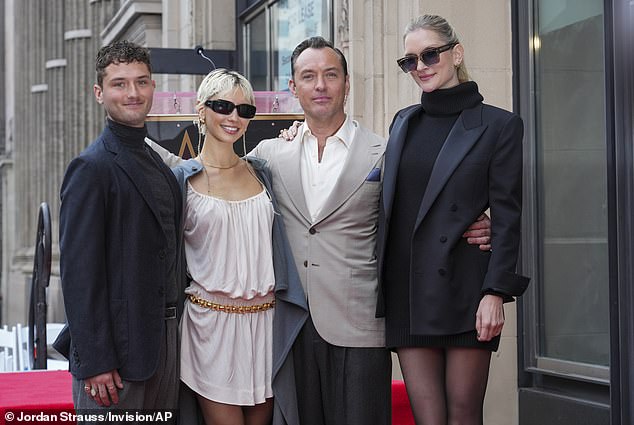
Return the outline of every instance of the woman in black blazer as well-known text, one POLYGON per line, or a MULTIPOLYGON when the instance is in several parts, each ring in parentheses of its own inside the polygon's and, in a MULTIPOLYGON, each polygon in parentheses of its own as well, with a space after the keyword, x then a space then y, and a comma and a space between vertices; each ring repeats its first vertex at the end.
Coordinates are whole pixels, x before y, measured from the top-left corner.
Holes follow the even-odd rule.
POLYGON ((529 280, 515 273, 520 236, 522 153, 523 126, 520 117, 507 111, 484 104, 475 82, 469 81, 464 62, 464 49, 448 22, 440 16, 426 15, 415 19, 406 29, 404 37, 405 56, 397 61, 404 72, 408 72, 423 91, 420 103, 399 111, 393 121, 387 146, 378 238, 379 273, 381 286, 377 315, 386 317, 386 345, 397 352, 417 424, 481 424, 491 352, 497 350, 504 321, 503 304, 522 294, 529 280), (488 207, 492 218, 492 251, 484 252, 466 243, 462 235, 469 225, 488 207))

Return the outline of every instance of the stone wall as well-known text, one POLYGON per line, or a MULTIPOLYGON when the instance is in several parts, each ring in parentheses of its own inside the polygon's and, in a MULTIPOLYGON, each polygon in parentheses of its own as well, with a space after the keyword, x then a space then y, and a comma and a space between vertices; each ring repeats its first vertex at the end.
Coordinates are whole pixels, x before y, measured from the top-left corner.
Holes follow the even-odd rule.
POLYGON ((104 113, 94 99, 92 88, 95 80, 94 59, 97 50, 101 45, 100 33, 119 6, 119 0, 5 0, 10 6, 13 19, 12 31, 2 31, 10 37, 11 48, 7 48, 7 92, 5 96, 14 100, 7 102, 6 123, 12 125, 13 130, 9 135, 13 149, 8 156, 14 166, 9 169, 4 166, 2 186, 8 193, 2 195, 3 249, 2 266, 3 323, 26 323, 30 279, 33 268, 33 247, 35 242, 38 208, 42 202, 48 202, 52 215, 53 271, 49 289, 49 321, 60 321, 64 320, 59 283, 57 239, 58 234, 59 189, 67 163, 95 138, 103 125, 104 113))

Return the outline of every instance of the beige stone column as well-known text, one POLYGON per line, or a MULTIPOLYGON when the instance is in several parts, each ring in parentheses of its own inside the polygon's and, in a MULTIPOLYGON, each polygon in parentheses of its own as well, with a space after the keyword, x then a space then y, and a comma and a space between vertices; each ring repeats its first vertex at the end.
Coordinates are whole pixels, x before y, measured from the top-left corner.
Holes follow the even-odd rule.
POLYGON ((338 45, 345 48, 349 64, 352 91, 348 101, 348 109, 353 117, 382 136, 387 136, 388 127, 395 112, 405 99, 410 104, 413 100, 413 89, 404 75, 400 75, 395 62, 402 50, 401 37, 402 28, 412 15, 416 14, 413 2, 378 0, 336 0, 335 25, 338 45), (346 24, 344 19, 348 19, 348 42, 344 38, 346 24), (409 86, 402 85, 403 81, 409 86))
POLYGON ((63 33, 65 56, 67 62, 65 78, 66 94, 68 101, 65 107, 64 133, 66 138, 64 146, 63 162, 64 169, 69 161, 88 145, 98 134, 99 130, 103 124, 103 114, 94 99, 92 87, 95 81, 94 62, 96 43, 95 38, 98 38, 98 29, 94 28, 91 21, 91 9, 102 2, 94 2, 87 6, 86 0, 66 0, 67 10, 63 33))
POLYGON ((64 132, 65 109, 68 102, 65 87, 65 74, 67 61, 64 52, 63 27, 64 29, 65 4, 64 0, 48 0, 46 4, 46 23, 43 27, 46 35, 44 58, 45 78, 48 89, 46 93, 46 121, 42 127, 45 133, 42 143, 43 158, 43 175, 45 180, 43 199, 49 205, 51 216, 53 256, 51 276, 47 293, 48 311, 48 321, 60 322, 64 320, 62 296, 58 268, 59 255, 58 244, 59 222, 58 218, 59 204, 59 191, 64 171, 63 158, 65 137, 64 132))
POLYGON ((386 3, 379 1, 348 0, 349 10, 349 48, 348 57, 351 82, 351 95, 348 100, 349 108, 353 117, 380 135, 385 135, 383 113, 384 103, 383 86, 385 77, 384 56, 384 43, 383 32, 386 3))
POLYGON ((5 315, 7 323, 25 322, 29 291, 26 284, 26 277, 32 268, 32 244, 35 239, 35 233, 31 231, 36 220, 36 199, 41 199, 43 192, 41 187, 43 183, 42 168, 43 154, 40 148, 42 133, 39 129, 47 120, 45 101, 46 88, 42 55, 44 49, 45 35, 42 30, 42 18, 44 13, 35 0, 24 0, 13 4, 16 23, 14 27, 15 53, 15 84, 13 89, 15 98, 14 139, 14 155, 15 195, 13 209, 15 222, 11 238, 13 245, 9 247, 6 254, 10 259, 6 288, 5 315))
POLYGON ((95 53, 100 44, 98 37, 94 37, 111 17, 120 2, 113 0, 22 0, 12 2, 14 25, 14 89, 14 162, 15 188, 11 206, 13 226, 14 238, 11 234, 6 238, 12 243, 3 245, 10 260, 2 269, 8 269, 7 277, 3 275, 5 318, 8 323, 25 322, 28 309, 29 286, 33 265, 33 250, 35 244, 38 208, 41 202, 46 201, 50 207, 52 218, 53 260, 51 282, 49 289, 49 320, 63 321, 59 288, 57 235, 59 230, 59 191, 64 172, 69 161, 95 138, 103 125, 103 112, 94 100, 92 92, 95 53))
MULTIPOLYGON (((85 104, 89 112, 89 119, 90 133, 85 135, 89 138, 85 143, 89 143, 101 133, 105 119, 105 114, 102 107, 96 101, 93 92, 93 86, 96 82, 95 60, 98 50, 105 44, 102 34, 103 30, 119 11, 123 0, 90 0, 88 7, 88 26, 91 31, 91 37, 82 41, 86 44, 83 62, 83 67, 81 71, 85 80, 81 87, 84 88, 85 104)), ((80 41, 77 39, 74 41, 67 40, 67 44, 76 44, 80 41)))
MULTIPOLYGON (((64 131, 64 119, 65 111, 68 101, 65 88, 65 71, 67 62, 64 52, 64 42, 61 36, 63 32, 65 11, 64 0, 48 0, 46 4, 47 25, 45 27, 46 39, 45 62, 46 83, 48 87, 46 98, 46 122, 43 129, 46 133, 42 146, 44 155, 43 172, 45 179, 43 201, 47 202, 52 212, 52 224, 54 229, 58 229, 59 191, 63 173, 64 131)), ((53 231, 53 243, 57 244, 58 232, 53 231)))
POLYGON ((16 94, 18 82, 16 76, 16 42, 18 38, 15 23, 16 9, 15 0, 5 0, 1 3, 4 8, 0 16, 3 21, 4 61, 4 70, 3 74, 4 82, 3 88, 4 98, 1 100, 4 106, 4 112, 0 119, 4 120, 5 138, 3 142, 3 150, 0 162, 0 179, 2 199, 2 270, 0 288, 0 293, 2 297, 2 322, 7 324, 9 306, 13 297, 10 285, 11 267, 16 235, 15 212, 16 208, 15 195, 16 194, 13 161, 14 155, 16 94))
POLYGON ((28 44, 21 46, 25 50, 28 68, 27 73, 27 80, 30 86, 25 94, 24 101, 26 108, 20 119, 25 125, 25 138, 17 143, 16 169, 19 175, 19 180, 25 183, 20 212, 23 220, 20 237, 20 246, 25 253, 31 250, 35 240, 35 231, 38 205, 44 200, 45 190, 44 172, 45 168, 45 153, 43 148, 47 138, 45 127, 49 112, 46 108, 48 85, 45 80, 44 61, 46 45, 45 17, 47 11, 37 1, 27 0, 31 7, 28 13, 28 44))

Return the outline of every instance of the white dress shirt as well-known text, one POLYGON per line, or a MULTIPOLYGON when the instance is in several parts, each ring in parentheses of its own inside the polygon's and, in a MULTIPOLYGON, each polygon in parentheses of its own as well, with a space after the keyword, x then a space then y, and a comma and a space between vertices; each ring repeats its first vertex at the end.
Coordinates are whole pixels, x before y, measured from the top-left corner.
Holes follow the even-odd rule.
POLYGON ((301 134, 302 152, 300 165, 302 185, 309 213, 313 221, 315 221, 327 199, 330 195, 341 173, 354 137, 356 129, 355 123, 346 116, 344 123, 334 135, 327 138, 320 163, 318 159, 318 141, 305 122, 302 127, 301 134))

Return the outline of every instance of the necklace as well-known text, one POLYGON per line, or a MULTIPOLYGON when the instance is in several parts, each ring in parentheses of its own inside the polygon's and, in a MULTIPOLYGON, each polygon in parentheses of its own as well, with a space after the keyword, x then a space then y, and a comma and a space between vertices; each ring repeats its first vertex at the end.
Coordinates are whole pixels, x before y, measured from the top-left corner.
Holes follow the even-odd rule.
POLYGON ((211 185, 209 175, 207 171, 207 169, 204 165, 203 170, 206 178, 207 184, 207 195, 211 195, 211 185))
POLYGON ((235 163, 229 166, 216 166, 212 164, 208 164, 203 161, 202 156, 199 155, 200 162, 204 165, 203 167, 203 171, 205 175, 207 183, 207 194, 211 196, 211 183, 209 174, 207 170, 207 166, 208 167, 219 169, 230 169, 235 167, 239 164, 240 160, 240 157, 237 157, 235 163))
POLYGON ((240 157, 237 157, 234 163, 228 166, 221 166, 208 163, 206 163, 203 159, 201 155, 199 155, 199 158, 201 162, 204 166, 219 169, 230 169, 235 167, 238 165, 240 161, 240 157))

